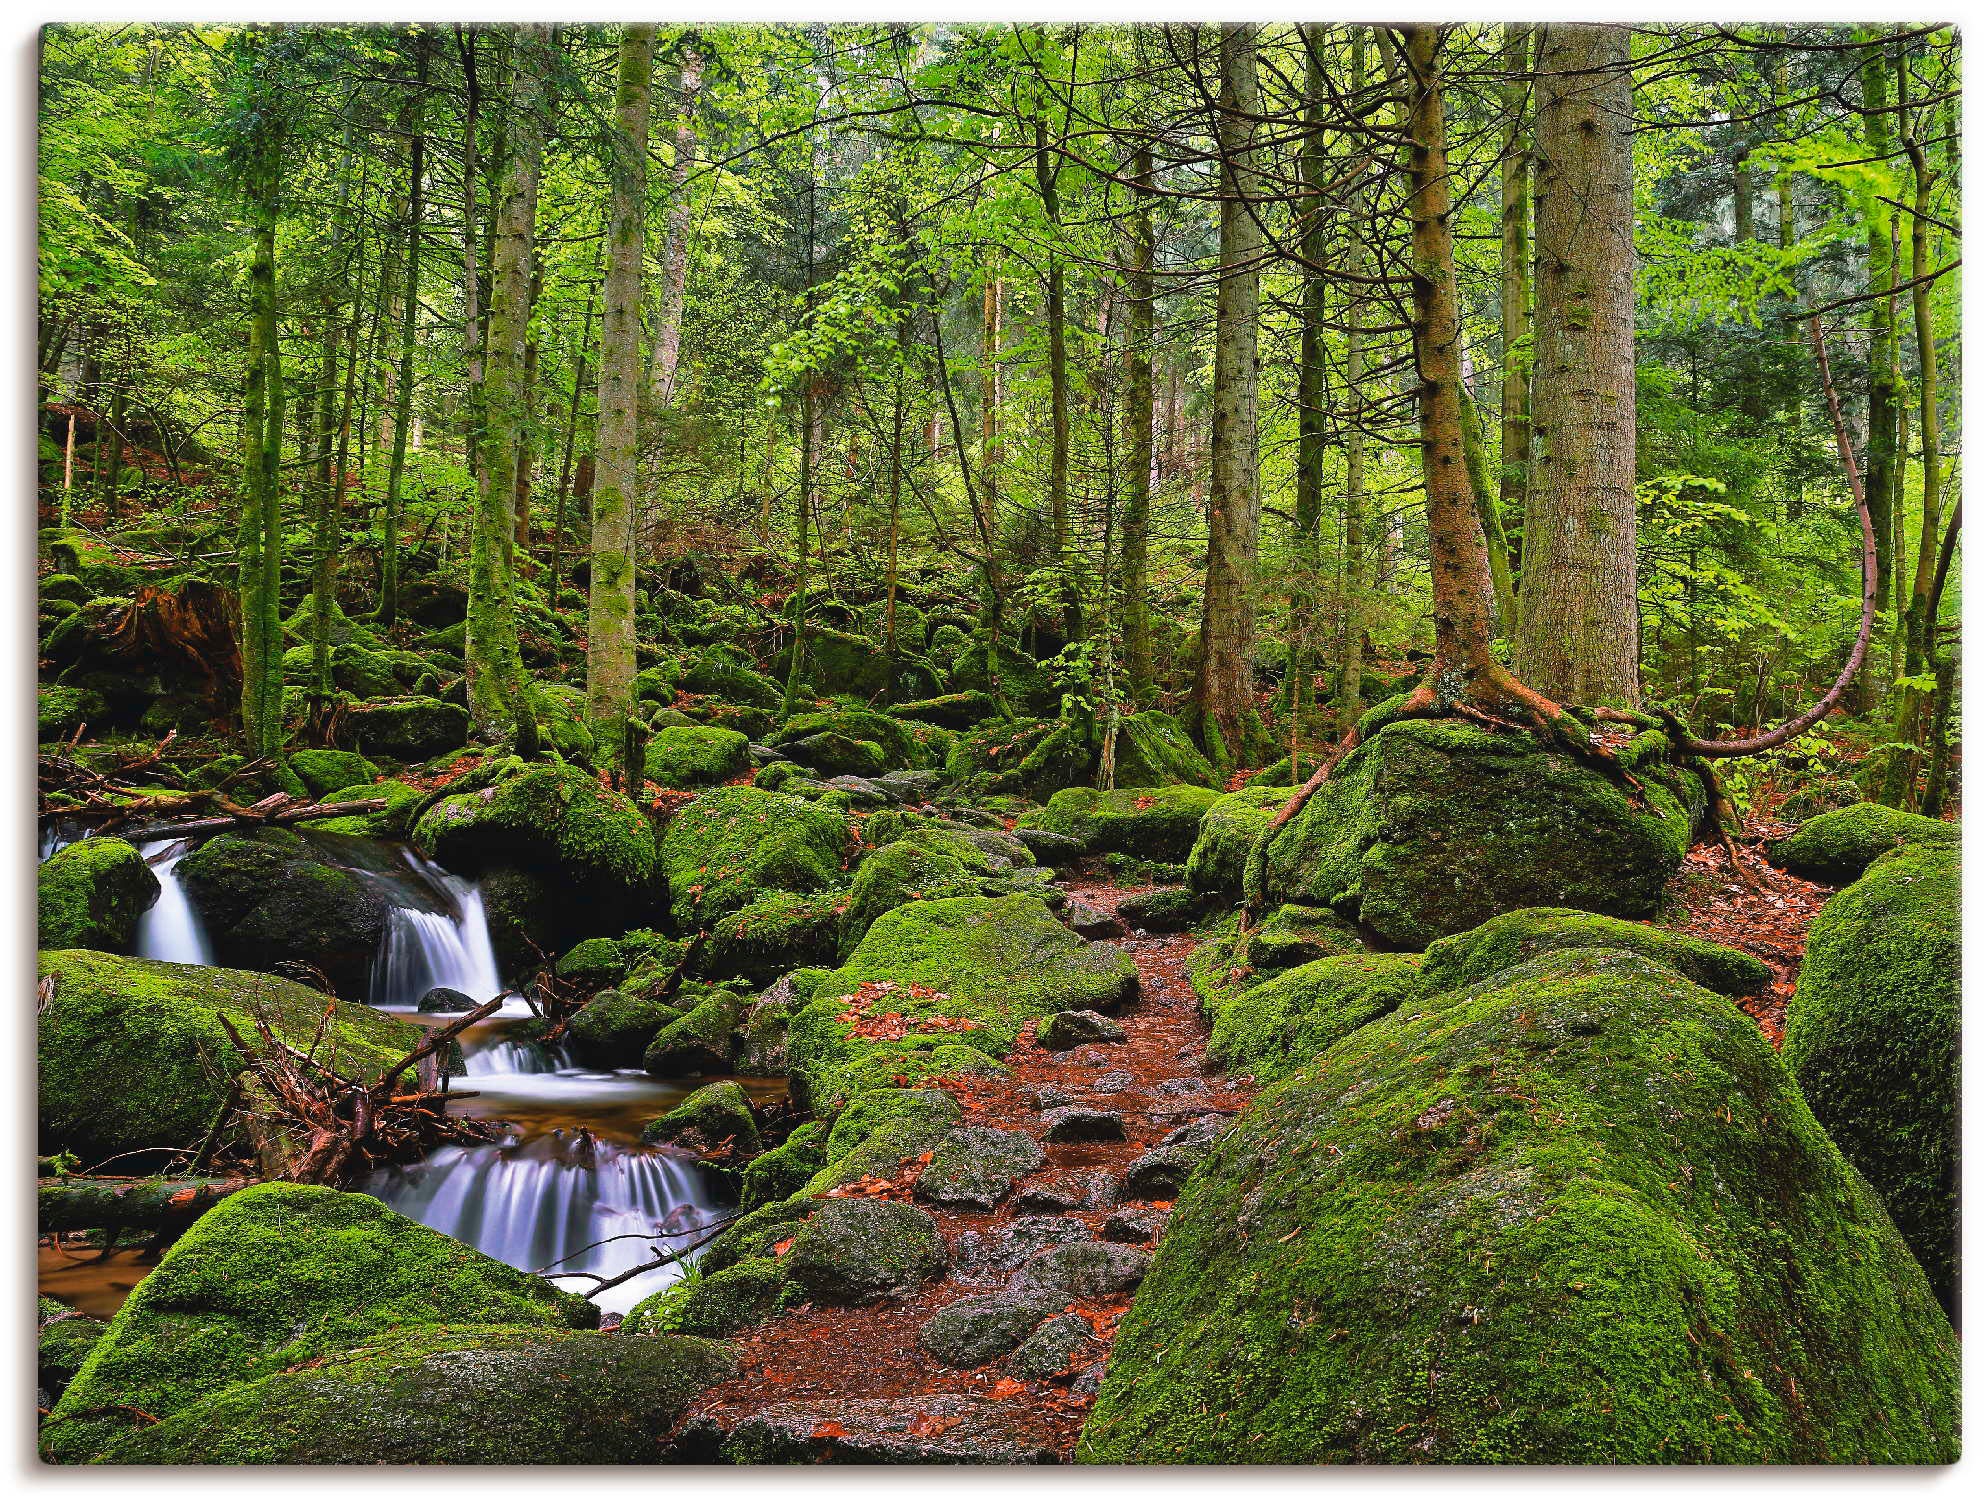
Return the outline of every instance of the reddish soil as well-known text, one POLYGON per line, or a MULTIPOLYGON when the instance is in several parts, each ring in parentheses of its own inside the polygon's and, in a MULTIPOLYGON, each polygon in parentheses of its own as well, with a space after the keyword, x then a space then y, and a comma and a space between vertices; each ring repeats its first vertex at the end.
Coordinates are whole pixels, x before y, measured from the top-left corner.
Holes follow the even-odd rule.
MULTIPOLYGON (((1042 1141, 1041 1115, 1023 1087, 1047 1085, 1067 1093, 1072 1103, 1122 1114, 1128 1138, 1117 1144, 1044 1145, 1049 1166, 1026 1179, 1020 1188, 1105 1171, 1119 1178, 1131 1162, 1166 1133, 1201 1114, 1238 1112, 1254 1091, 1246 1080, 1201 1073, 1206 1032, 1184 967, 1192 937, 1174 935, 1117 939, 1139 968, 1142 996, 1119 1020, 1128 1032, 1128 1043, 1089 1045, 1060 1054, 1038 1049, 1029 1030, 1009 1060, 1011 1077, 971 1077, 945 1083, 964 1109, 964 1122, 1023 1131, 1042 1141), (1205 1091, 1171 1098, 1155 1091, 1159 1082, 1182 1077, 1203 1078, 1205 1091), (1096 1091, 1094 1081, 1114 1071, 1128 1071, 1133 1083, 1119 1091, 1096 1091)), ((1127 1293, 1068 1305, 1089 1321, 1103 1345, 1050 1382, 1026 1382, 1007 1375, 999 1366, 964 1371, 939 1365, 917 1345, 917 1333, 938 1309, 957 1298, 995 1291, 998 1282, 961 1283, 947 1276, 910 1300, 864 1308, 804 1306, 738 1338, 743 1373, 706 1396, 694 1411, 709 1414, 725 1429, 765 1404, 795 1399, 965 1393, 1000 1400, 1009 1412, 1067 1454, 1093 1398, 1070 1389, 1070 1383, 1106 1354, 1116 1323, 1130 1302, 1127 1293)), ((931 1212, 948 1243, 968 1231, 994 1232, 1016 1219, 1009 1201, 990 1213, 936 1206, 931 1212)), ((907 1199, 922 1162, 909 1159, 892 1179, 859 1181, 835 1193, 907 1199)), ((1088 903, 1111 910, 1134 891, 1083 878, 1062 885, 1088 903)), ((1110 1209, 1066 1212, 1098 1232, 1110 1209)), ((1168 1209, 1169 1201, 1124 1204, 1168 1209)))

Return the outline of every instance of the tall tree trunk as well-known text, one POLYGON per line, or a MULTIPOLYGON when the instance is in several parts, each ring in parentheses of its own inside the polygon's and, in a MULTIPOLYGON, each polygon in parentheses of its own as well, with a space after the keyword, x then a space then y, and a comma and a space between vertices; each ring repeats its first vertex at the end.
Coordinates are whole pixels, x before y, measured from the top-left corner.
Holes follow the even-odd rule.
POLYGON ((563 548, 567 532, 568 502, 573 490, 574 455, 581 414, 582 396, 587 383, 587 356, 591 343, 594 299, 588 296, 577 353, 559 474, 550 565, 549 587, 552 607, 561 611, 563 548))
POLYGON ((482 101, 479 43, 477 29, 457 24, 455 29, 464 82, 463 142, 461 171, 463 290, 464 313, 463 342, 468 463, 473 474, 480 462, 481 421, 487 333, 481 297, 482 276, 477 245, 480 231, 477 204, 477 186, 480 169, 478 136, 482 101))
MULTIPOLYGON (((338 396, 339 345, 341 340, 340 308, 326 298, 320 307, 321 320, 315 427, 312 437, 315 448, 315 477, 312 508, 314 523, 310 630, 311 660, 307 694, 309 737, 322 743, 324 722, 332 689, 333 596, 326 587, 334 574, 336 537, 332 518, 338 396)), ((337 232, 334 227, 333 255, 337 245, 337 232)))
POLYGON ((394 394, 393 437, 381 523, 380 597, 376 616, 381 627, 390 628, 397 622, 399 594, 399 536, 402 519, 401 493, 413 409, 420 298, 420 276, 425 204, 425 113, 432 34, 422 26, 414 32, 415 82, 407 108, 410 143, 399 355, 394 394))
POLYGON ((534 331, 534 310, 542 291, 544 275, 541 257, 536 259, 528 284, 526 322, 533 330, 526 338, 521 379, 522 407, 519 414, 516 449, 512 539, 513 565, 520 574, 527 575, 534 569, 529 549, 532 483, 537 447, 538 416, 537 383, 540 343, 534 331))
MULTIPOLYGON (((1066 337, 1065 275, 1058 243, 1046 246, 1045 302, 1050 396, 1050 459, 1047 485, 1062 608, 1062 634, 1069 642, 1082 637, 1082 611, 1071 568, 1068 491, 1070 424, 1066 337)), ((1035 178, 1051 234, 1058 235, 1061 219, 1057 166, 1049 147, 1046 122, 1035 122, 1035 178)))
MULTIPOLYGON (((1867 223, 1869 318, 1867 430, 1865 480, 1867 502, 1876 537, 1877 563, 1876 609, 1886 613, 1894 600, 1896 556, 1893 541, 1894 511, 1900 495, 1899 424, 1904 391, 1897 360, 1896 275, 1892 213, 1877 201, 1867 223)), ((1865 155, 1884 160, 1894 152, 1888 60, 1884 45, 1869 45, 1859 72, 1865 123, 1865 155)), ((1856 690, 1861 711, 1875 710, 1885 689, 1881 671, 1862 670, 1856 690)), ((1885 28, 1865 26, 1858 31, 1862 42, 1877 42, 1885 28)))
MULTIPOLYGON (((636 670, 634 621, 635 579, 632 551, 640 386, 640 315, 644 253, 644 216, 656 25, 630 22, 621 37, 611 150, 612 193, 608 259, 603 303, 594 495, 592 509, 587 672, 588 711, 596 744, 607 767, 620 763, 626 724, 634 709, 633 681, 636 670)), ((627 765, 636 776, 641 766, 627 765)))
POLYGON ((695 117, 703 67, 702 57, 693 45, 685 44, 679 54, 679 102, 673 143, 667 233, 653 343, 653 384, 656 410, 668 410, 674 401, 686 287, 686 277, 694 217, 686 179, 696 143, 695 117))
POLYGON ((1136 195, 1129 217, 1124 277, 1126 316, 1123 348, 1124 430, 1123 512, 1121 526, 1122 631, 1129 697, 1135 706, 1144 706, 1155 696, 1148 575, 1148 540, 1153 461, 1155 310, 1155 234, 1150 195, 1154 159, 1149 144, 1140 142, 1133 150, 1129 174, 1136 195))
POLYGON ((1295 559, 1290 573, 1289 614, 1289 732, 1291 768, 1299 757, 1301 731, 1314 709, 1314 643, 1320 606, 1320 532, 1328 448, 1327 392, 1324 345, 1329 309, 1329 284, 1323 268, 1328 252, 1328 215, 1323 199, 1329 180, 1325 126, 1331 112, 1325 67, 1329 31, 1320 23, 1305 23, 1299 28, 1305 55, 1303 111, 1304 136, 1299 161, 1303 200, 1301 323, 1298 355, 1296 484, 1294 518, 1295 559))
POLYGON ((1629 29, 1604 25, 1546 25, 1538 50, 1536 233, 1538 255, 1532 409, 1536 447, 1524 533, 1524 590, 1513 659, 1519 676, 1549 696, 1576 704, 1634 706, 1639 702, 1636 555, 1632 85, 1629 29))
POLYGON ((518 643, 512 532, 518 437, 525 408, 523 371, 536 207, 544 137, 542 83, 548 69, 549 27, 527 22, 514 32, 504 123, 505 148, 498 174, 494 204, 487 342, 483 376, 482 459, 472 540, 465 657, 470 711, 483 735, 496 740, 514 734, 518 751, 529 757, 537 751, 537 732, 518 643))
MULTIPOLYGON (((1503 29, 1502 67, 1506 76, 1501 99, 1504 122, 1500 188, 1501 211, 1500 330, 1502 347, 1500 499, 1504 515, 1523 516, 1526 511, 1531 454, 1531 155, 1528 145, 1531 29, 1528 25, 1508 24, 1503 29)), ((1512 615, 1501 620, 1506 631, 1515 629, 1518 619, 1512 615)))
POLYGON ((283 430, 283 391, 277 306, 276 233, 281 201, 282 152, 271 79, 261 73, 271 63, 258 35, 247 57, 257 75, 250 85, 257 106, 245 179, 248 215, 253 226, 249 278, 250 325, 244 402, 242 515, 237 537, 238 583, 243 655, 242 717, 244 748, 251 758, 279 757, 283 738, 280 595, 281 532, 280 517, 281 438, 283 430))
POLYGON ((1218 32, 1220 92, 1216 127, 1220 154, 1219 279, 1216 293, 1207 566, 1194 711, 1202 741, 1217 767, 1227 768, 1244 762, 1258 734, 1251 669, 1260 506, 1257 412, 1261 226, 1256 216, 1262 194, 1253 162, 1255 123, 1261 112, 1256 59, 1257 27, 1252 23, 1222 23, 1218 32))

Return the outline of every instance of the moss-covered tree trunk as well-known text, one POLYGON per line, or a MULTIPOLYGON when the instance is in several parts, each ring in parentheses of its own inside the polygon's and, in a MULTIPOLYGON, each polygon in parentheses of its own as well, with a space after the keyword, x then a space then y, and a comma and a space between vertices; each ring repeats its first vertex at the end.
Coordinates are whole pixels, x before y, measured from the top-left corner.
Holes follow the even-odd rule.
POLYGON ((1533 686, 1560 701, 1633 707, 1639 702, 1636 555, 1633 196, 1631 32, 1616 25, 1550 25, 1540 31, 1536 79, 1536 356, 1532 375, 1533 463, 1525 521, 1522 617, 1513 642, 1516 671, 1533 686))
MULTIPOLYGON (((1070 399, 1067 357, 1065 272, 1059 245, 1051 242, 1045 249, 1044 306, 1047 337, 1050 419, 1050 444, 1047 485, 1062 611, 1062 634, 1069 642, 1082 637, 1082 608, 1072 569, 1068 489, 1070 444, 1070 399)), ((1036 121, 1036 182, 1050 234, 1059 235, 1061 219, 1058 169, 1045 122, 1036 121)))
POLYGON ((595 482, 592 504, 587 671, 588 712, 601 764, 612 767, 620 762, 627 719, 634 709, 633 682, 635 667, 633 526, 641 376, 640 350, 646 172, 656 26, 629 23, 621 36, 611 149, 611 201, 598 394, 595 482))
POLYGON ((264 34, 256 32, 243 45, 253 116, 243 178, 251 235, 249 278, 250 327, 244 400, 241 522, 236 536, 243 672, 241 715, 245 749, 251 757, 279 756, 283 737, 280 596, 280 486, 283 404, 276 275, 276 234, 281 205, 282 147, 270 51, 264 34))
POLYGON ((1314 643, 1321 606, 1320 533, 1328 450, 1327 391, 1324 344, 1329 308, 1329 285, 1323 266, 1328 253, 1328 221, 1323 199, 1329 185, 1325 125, 1330 113, 1325 64, 1328 30, 1319 23, 1306 23, 1299 29, 1305 56, 1303 111, 1304 137, 1297 166, 1305 196, 1299 208, 1303 215, 1301 317, 1298 357, 1294 561, 1289 580, 1289 750, 1292 764, 1300 757, 1300 740, 1314 708, 1314 643))
POLYGON ((402 488, 413 411, 420 300, 419 293, 425 207, 426 134, 425 117, 432 34, 421 26, 413 34, 414 78, 406 106, 406 126, 409 137, 406 238, 403 254, 398 361, 394 390, 393 434, 381 520, 380 593, 376 616, 381 627, 392 628, 398 617, 402 488))
MULTIPOLYGON (((1873 200, 1866 221, 1869 335, 1864 483, 1868 508, 1875 532, 1877 577, 1875 607, 1886 614, 1893 601, 1896 552, 1893 537, 1896 503, 1900 491, 1899 428, 1905 389, 1897 361, 1896 268, 1893 214, 1883 202, 1873 200)), ((1868 44, 1859 70, 1867 157, 1885 162, 1896 150, 1891 104, 1889 61, 1881 42, 1884 27, 1859 27, 1859 39, 1868 44)), ((1862 670, 1856 688, 1860 711, 1874 711, 1883 697, 1887 671, 1862 670)))
POLYGON ((1207 754, 1222 771, 1245 760, 1258 732, 1252 677, 1260 506, 1258 432, 1258 347, 1262 230, 1257 201, 1262 191, 1253 159, 1256 121, 1261 112, 1257 65, 1257 27, 1252 23, 1223 23, 1218 29, 1219 94, 1216 130, 1220 160, 1219 231, 1209 472, 1207 571, 1200 630, 1200 662, 1193 700, 1193 716, 1207 754))
POLYGON ((1121 624, 1128 695, 1134 706, 1146 705, 1155 694, 1148 575, 1148 547, 1153 455, 1155 313, 1155 232, 1149 192, 1153 170, 1152 151, 1147 143, 1140 143, 1132 150, 1129 175, 1136 194, 1129 217, 1124 267, 1125 327, 1123 346, 1123 507, 1120 548, 1121 624))
MULTIPOLYGON (((1499 314, 1502 346, 1500 499, 1503 514, 1521 517, 1526 511, 1530 458, 1531 276, 1531 153, 1528 147, 1531 27, 1511 23, 1503 29, 1502 65, 1505 75, 1500 101, 1504 132, 1500 172, 1501 250, 1499 314)), ((1504 628, 1514 629, 1516 618, 1504 618, 1504 628)))
POLYGON ((519 26, 514 37, 505 113, 505 149, 498 172, 493 222, 487 343, 484 356, 481 460, 472 538, 465 653, 470 711, 479 731, 489 739, 514 739, 521 752, 536 751, 536 725, 527 693, 518 640, 512 532, 519 430, 525 405, 523 369, 536 208, 544 136, 543 81, 550 65, 548 27, 533 23, 519 26))

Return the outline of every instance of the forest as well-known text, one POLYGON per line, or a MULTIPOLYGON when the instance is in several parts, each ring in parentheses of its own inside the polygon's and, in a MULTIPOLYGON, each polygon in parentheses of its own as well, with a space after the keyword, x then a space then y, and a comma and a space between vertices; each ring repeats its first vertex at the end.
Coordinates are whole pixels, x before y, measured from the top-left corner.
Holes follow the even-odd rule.
POLYGON ((41 33, 38 167, 38 1443, 52 1464, 1951 1463, 1959 1445, 1961 49, 1950 25, 1297 24, 59 24, 41 33))

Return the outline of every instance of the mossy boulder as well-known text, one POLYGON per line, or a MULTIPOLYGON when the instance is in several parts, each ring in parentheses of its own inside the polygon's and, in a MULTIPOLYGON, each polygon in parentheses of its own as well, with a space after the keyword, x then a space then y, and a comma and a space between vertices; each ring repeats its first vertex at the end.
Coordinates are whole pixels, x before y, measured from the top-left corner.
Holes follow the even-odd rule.
POLYGON ((376 699, 358 703, 347 708, 339 720, 338 735, 362 754, 418 763, 467 745, 472 722, 465 706, 424 696, 396 699, 376 699))
POLYGON ((1227 914, 1202 932, 1186 961, 1187 974, 1208 1018, 1233 996, 1273 977, 1277 972, 1331 957, 1363 953, 1365 946, 1355 927, 1329 909, 1300 905, 1284 905, 1256 923, 1239 911, 1227 914))
POLYGON ((893 716, 860 708, 850 707, 794 715, 779 727, 769 743, 827 776, 846 773, 867 774, 921 766, 923 758, 914 730, 893 716), (848 751, 847 743, 868 743, 873 752, 848 751), (830 744, 817 742, 822 738, 836 740, 830 744))
POLYGON ((716 1271, 687 1278, 638 1303, 621 1324, 620 1335, 637 1337, 661 1334, 725 1337, 736 1335, 772 1317, 789 1300, 796 1303, 799 1291, 780 1260, 753 1256, 716 1271))
POLYGON ((888 844, 868 854, 857 868, 842 921, 840 941, 842 949, 851 952, 880 915, 915 900, 962 896, 977 893, 981 878, 950 852, 931 849, 907 839, 888 844))
POLYGON ((1753 995, 1769 988, 1771 970, 1756 957, 1709 941, 1658 928, 1569 909, 1523 909, 1494 917, 1472 930, 1434 942, 1426 951, 1423 972, 1428 991, 1448 991, 1478 982, 1553 950, 1608 949, 1631 951, 1668 966, 1699 985, 1730 996, 1753 995))
POLYGON ((661 1116, 648 1123, 642 1133, 642 1142, 673 1145, 709 1153, 727 1147, 735 1158, 748 1158, 761 1151, 760 1136, 748 1097, 736 1080, 723 1080, 701 1087, 661 1116))
POLYGON ((280 827, 214 836, 183 858, 176 870, 190 902, 201 916, 217 957, 228 966, 268 970, 283 962, 303 961, 323 972, 340 992, 362 997, 369 988, 376 950, 389 921, 389 903, 374 882, 325 858, 322 844, 280 827))
POLYGON ((555 964, 554 973, 560 979, 596 989, 602 989, 617 982, 628 974, 631 962, 617 940, 598 935, 579 942, 561 956, 555 964))
POLYGON ((318 798, 353 786, 368 785, 379 776, 376 766, 360 754, 328 749, 301 749, 288 754, 288 764, 313 796, 318 798))
POLYGON ((808 1122, 794 1129, 778 1147, 761 1154, 744 1169, 740 1190, 741 1205, 748 1210, 772 1201, 784 1200, 799 1190, 828 1163, 824 1146, 830 1128, 824 1122, 808 1122))
POLYGON ((968 729, 994 715, 998 707, 991 696, 982 691, 961 691, 917 701, 897 703, 888 709, 890 715, 905 720, 957 730, 968 729))
POLYGON ((1180 783, 1212 788, 1220 783, 1218 774, 1175 719, 1158 710, 1143 710, 1121 719, 1115 749, 1115 783, 1117 788, 1150 788, 1180 783))
POLYGON ((979 796, 1006 793, 1042 796, 1063 788, 1085 785, 1093 778, 1095 747, 1074 723, 1052 718, 997 718, 959 735, 946 752, 945 775, 965 793, 979 796))
POLYGON ((703 949, 701 970, 714 977, 738 976, 764 983, 793 968, 832 961, 838 952, 845 897, 835 893, 807 895, 779 891, 766 893, 745 907, 716 922, 703 949))
POLYGON ((1005 1129, 975 1126, 954 1129, 937 1145, 914 1186, 915 1198, 929 1203, 981 1211, 993 1211, 1018 1179, 1045 1166, 1047 1159, 1039 1144, 1026 1133, 1005 1129))
POLYGON ((679 810, 660 839, 674 919, 685 929, 705 928, 749 905, 767 891, 811 893, 839 885, 844 879, 843 863, 852 842, 846 817, 796 798, 747 787, 727 787, 701 793, 679 810))
POLYGON ((1922 1275, 1879 1202, 1814 1119, 1777 1054, 1733 1003, 1632 952, 1557 951, 1438 1001, 1416 1001, 1344 1037, 1321 1059, 1260 1094, 1191 1178, 1116 1343, 1076 1456, 1094 1463, 1943 1463, 1957 1455, 1957 1344, 1922 1275))
POLYGON ((729 1351, 704 1339, 508 1328, 437 1328, 390 1334, 324 1357, 321 1363, 228 1388, 120 1442, 109 1457, 114 1463, 251 1465, 643 1465, 669 1456, 672 1430, 692 1398, 735 1372, 729 1351))
POLYGON ((132 1293, 58 1405, 44 1431, 45 1446, 60 1460, 120 1456, 120 1438, 149 1419, 170 1419, 216 1393, 299 1368, 387 1332, 424 1327, 518 1326, 544 1328, 591 1328, 599 1317, 595 1306, 395 1213, 368 1196, 300 1185, 262 1184, 232 1195, 197 1220, 132 1293))
POLYGON ((743 773, 749 765, 748 738, 743 733, 712 726, 673 726, 663 728, 649 740, 645 754, 645 777, 667 788, 688 789, 720 784, 743 773))
POLYGON ((1766 850, 1770 862, 1797 876, 1822 883, 1844 886, 1860 876, 1876 859, 1904 845, 1955 846, 1961 844, 1960 826, 1870 802, 1822 813, 1804 822, 1791 836, 1771 844, 1766 850))
POLYGON ((871 1088, 845 1101, 824 1140, 825 1163, 800 1188, 801 1197, 817 1196, 867 1176, 892 1177, 909 1162, 934 1149, 961 1119, 962 1110, 957 1101, 944 1091, 932 1086, 901 1089, 871 1088))
POLYGON ((1216 799, 1201 818, 1186 866, 1186 884, 1195 891, 1239 895, 1242 890, 1247 861, 1254 845, 1293 792, 1288 788, 1249 786, 1216 799))
POLYGON ((682 1006, 609 988, 598 993, 571 1019, 566 1032, 576 1058, 592 1065, 608 1068, 629 1068, 641 1065, 645 1053, 658 1034, 685 1015, 682 1006))
POLYGON ((997 1059, 1011 1050, 1026 1022, 1062 1009, 1116 1010, 1137 991, 1137 968, 1127 954, 1111 946, 1087 942, 1060 923, 1042 901, 1026 894, 992 898, 976 896, 911 902, 878 917, 841 968, 818 985, 811 1000, 791 1019, 787 1054, 799 1088, 814 1097, 836 1093, 836 1074, 878 1047, 915 1042, 926 1048, 961 1045, 997 1059), (901 1030, 890 1037, 865 1037, 846 1019, 869 1012, 894 1014, 901 1030))
POLYGON ((1364 953, 1333 956, 1295 967, 1238 994, 1218 1008, 1206 1055, 1231 1073, 1251 1075, 1259 1084, 1270 1084, 1302 1068, 1348 1034, 1396 1009, 1422 992, 1419 956, 1364 953))
POLYGON ((1074 787, 1056 792, 1045 807, 1020 817, 1018 825, 1075 837, 1088 853, 1118 852, 1160 861, 1183 862, 1191 853, 1204 817, 1221 797, 1212 789, 1176 784, 1148 789, 1099 790, 1074 787))
POLYGON ((38 1405, 44 1410, 51 1408, 106 1330, 105 1322, 71 1309, 66 1303, 40 1296, 37 1307, 37 1386, 40 1395, 38 1405))
POLYGON ((719 645, 706 649, 687 664, 676 683, 680 689, 698 695, 713 695, 743 706, 775 710, 783 695, 778 684, 762 672, 743 654, 726 646, 719 645))
POLYGON ((787 1272, 816 1303, 866 1305, 905 1295, 943 1272, 949 1256, 932 1218, 918 1207, 897 1201, 852 1198, 827 1200, 809 1218, 807 1228, 784 1258, 787 1272))
POLYGON ((308 987, 263 973, 149 961, 82 949, 42 953, 38 972, 53 979, 53 995, 39 1020, 40 1139, 43 1152, 73 1151, 89 1163, 136 1150, 194 1147, 210 1128, 242 1061, 218 1020, 223 1014, 245 1038, 253 1035, 258 1014, 284 1042, 315 1052, 319 1061, 352 1078, 372 1079, 418 1045, 424 1031, 355 1003, 337 1002, 308 987), (315 1038, 329 1002, 330 1016, 321 1040, 315 1038))
POLYGON ((410 831, 412 817, 424 797, 422 792, 399 780, 386 779, 375 782, 363 782, 327 792, 320 796, 320 803, 329 804, 376 800, 386 801, 382 810, 325 819, 310 823, 314 832, 383 837, 406 837, 410 831))
POLYGON ((1827 903, 1809 928, 1804 964, 1786 1016, 1783 1054, 1818 1119, 1883 1201, 1947 1308, 1956 1304, 1961 990, 1961 873, 1958 847, 1930 844, 1904 847, 1877 860, 1862 877, 1827 903))
POLYGON ((516 867, 556 881, 567 916, 559 922, 571 938, 622 926, 626 913, 646 907, 654 896, 659 864, 655 835, 639 807, 582 768, 551 763, 525 765, 513 760, 472 771, 461 788, 428 807, 414 827, 413 839, 420 849, 455 871, 473 873, 495 866, 516 867))
POLYGON ((87 722, 99 721, 106 712, 106 699, 98 692, 87 688, 44 684, 37 687, 38 740, 44 742, 68 738, 87 722))
POLYGON ((1621 756, 1643 788, 1639 805, 1606 775, 1522 732, 1492 732, 1465 722, 1392 721, 1352 752, 1256 858, 1246 893, 1255 902, 1322 904, 1351 915, 1393 946, 1416 949, 1517 907, 1567 907, 1634 920, 1656 913, 1666 880, 1681 863, 1704 805, 1697 781, 1666 770, 1662 735, 1643 732, 1621 756))
POLYGON ((161 886, 136 846, 114 837, 90 837, 64 848, 39 864, 37 902, 39 944, 44 949, 85 948, 108 951, 128 949, 143 912, 156 900, 161 886))
POLYGON ((682 1016, 658 1030, 642 1055, 642 1064, 652 1075, 667 1078, 727 1072, 731 1069, 737 1046, 737 1027, 745 1006, 744 999, 724 989, 709 990, 682 1016))

